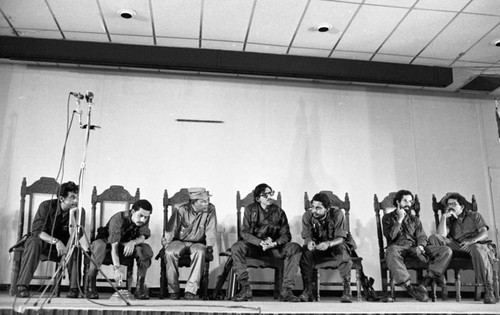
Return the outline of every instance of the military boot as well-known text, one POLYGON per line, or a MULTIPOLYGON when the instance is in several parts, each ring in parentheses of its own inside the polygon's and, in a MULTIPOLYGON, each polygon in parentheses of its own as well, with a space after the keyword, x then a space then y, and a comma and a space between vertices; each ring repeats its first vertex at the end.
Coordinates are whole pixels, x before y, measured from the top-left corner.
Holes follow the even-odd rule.
POLYGON ((312 291, 312 281, 309 280, 304 277, 303 278, 303 282, 304 288, 303 292, 299 295, 299 299, 303 302, 309 302, 314 301, 314 297, 312 291))
POLYGON ((145 285, 145 276, 138 276, 137 279, 136 289, 134 294, 136 299, 144 300, 148 300, 150 298, 148 294, 148 290, 145 285))
POLYGON ((352 300, 350 276, 344 276, 343 279, 343 294, 341 298, 341 302, 344 303, 352 303, 352 300))
POLYGON ((251 288, 248 282, 249 281, 243 281, 239 284, 241 285, 241 290, 234 296, 233 296, 231 300, 234 301, 240 302, 243 301, 249 301, 253 300, 253 297, 251 288))
POLYGON ((96 287, 96 281, 97 273, 95 273, 87 275, 86 288, 86 298, 89 299, 99 299, 99 296, 96 287))
POLYGON ((484 287, 485 291, 484 296, 484 304, 496 304, 496 300, 492 284, 486 284, 484 287))

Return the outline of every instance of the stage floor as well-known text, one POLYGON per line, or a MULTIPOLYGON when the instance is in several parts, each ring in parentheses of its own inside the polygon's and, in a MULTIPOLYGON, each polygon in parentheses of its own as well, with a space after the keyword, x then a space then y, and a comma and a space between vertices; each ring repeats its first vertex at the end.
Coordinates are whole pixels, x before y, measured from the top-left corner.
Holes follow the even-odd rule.
POLYGON ((487 305, 480 301, 474 301, 470 299, 465 299, 458 303, 453 299, 442 301, 421 303, 409 298, 398 298, 395 303, 367 302, 340 303, 338 297, 324 297, 320 302, 294 303, 279 302, 267 297, 255 297, 253 302, 210 301, 196 300, 192 301, 163 299, 153 298, 149 300, 129 300, 130 306, 128 306, 121 300, 110 299, 111 293, 101 294, 101 299, 94 300, 97 304, 83 298, 76 299, 60 298, 53 298, 50 302, 46 299, 40 299, 36 295, 28 299, 17 299, 9 296, 7 292, 0 292, 0 314, 7 314, 23 313, 28 314, 98 314, 102 315, 115 314, 127 315, 132 314, 174 314, 178 315, 189 314, 322 314, 475 314, 500 314, 500 304, 487 305))

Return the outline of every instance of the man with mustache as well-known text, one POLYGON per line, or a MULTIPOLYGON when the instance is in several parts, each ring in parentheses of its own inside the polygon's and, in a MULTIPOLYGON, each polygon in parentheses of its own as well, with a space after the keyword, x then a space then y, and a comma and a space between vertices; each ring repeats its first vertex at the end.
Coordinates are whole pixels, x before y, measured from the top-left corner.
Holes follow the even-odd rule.
POLYGON ((143 199, 135 202, 132 206, 132 210, 121 211, 113 215, 105 226, 98 229, 97 239, 91 243, 91 256, 95 264, 91 262, 88 271, 86 296, 90 299, 98 299, 99 297, 96 287, 96 280, 98 269, 105 260, 111 259, 113 265, 115 282, 119 284, 123 281, 124 277, 120 270, 120 261, 130 257, 135 257, 137 264, 137 281, 136 285, 135 298, 144 300, 150 298, 145 287, 145 279, 147 270, 151 265, 151 260, 153 256, 152 248, 145 241, 151 234, 149 227, 149 219, 153 209, 149 201, 143 199))
POLYGON ((435 279, 439 286, 444 286, 444 273, 451 259, 452 251, 445 246, 435 245, 427 245, 427 237, 423 229, 419 218, 411 214, 411 206, 414 201, 413 194, 407 190, 401 190, 396 193, 393 204, 397 208, 392 212, 385 214, 382 220, 384 235, 387 240, 386 258, 387 264, 396 285, 404 287, 411 296, 422 302, 428 301, 428 296, 426 288, 422 285, 415 286, 411 284, 410 275, 405 265, 404 261, 405 257, 413 256, 418 258, 424 262, 429 262, 427 278, 435 279))
POLYGON ((172 214, 166 228, 166 232, 165 236, 162 240, 162 244, 165 248, 165 254, 168 288, 170 298, 176 300, 180 299, 179 276, 179 266, 178 268, 179 257, 185 253, 189 253, 191 258, 191 269, 184 292, 184 299, 189 300, 194 300, 199 286, 205 262, 205 256, 212 255, 212 249, 215 243, 216 237, 216 210, 214 205, 210 203, 210 197, 209 192, 204 188, 198 187, 188 189, 190 202, 174 208, 172 214))
POLYGON ((291 235, 289 226, 285 212, 273 202, 272 196, 275 194, 270 186, 264 183, 256 186, 253 192, 254 202, 245 208, 244 216, 241 229, 241 235, 242 239, 231 246, 231 253, 233 261, 233 265, 241 290, 231 299, 234 301, 247 301, 253 299, 252 291, 249 282, 249 276, 246 263, 246 257, 259 257, 267 255, 272 255, 275 257, 284 257, 284 271, 282 287, 280 294, 280 300, 288 302, 300 302, 299 298, 293 294, 294 282, 294 277, 298 270, 301 253, 300 245, 291 241, 291 235))
POLYGON ((471 256, 476 279, 483 284, 485 289, 484 304, 496 304, 496 301, 493 290, 493 265, 496 254, 494 246, 488 238, 488 230, 489 228, 480 213, 466 209, 467 202, 463 196, 457 193, 452 193, 444 201, 446 207, 438 226, 437 233, 429 237, 429 243, 439 245, 445 245, 455 252, 467 253, 471 256))
MULTIPOLYGON (((47 255, 48 259, 53 261, 66 254, 68 250, 67 246, 72 244, 67 244, 70 238, 70 222, 76 222, 76 211, 73 213, 75 217, 70 218, 71 209, 77 210, 78 202, 79 186, 70 181, 61 185, 58 198, 44 201, 40 204, 33 221, 31 234, 27 239, 24 245, 24 250, 17 285, 17 297, 30 297, 28 286, 38 266, 42 254, 47 255)), ((70 290, 67 295, 68 298, 78 298, 79 294, 78 285, 78 279, 80 275, 79 263, 74 263, 73 258, 70 258, 67 265, 70 282, 70 290)), ((76 255, 78 251, 74 250, 72 255, 76 255)), ((86 215, 82 213, 83 221, 86 215)))
POLYGON ((343 281, 343 294, 341 298, 341 303, 352 303, 352 297, 350 283, 352 262, 351 257, 351 251, 356 247, 355 243, 347 229, 344 215, 341 209, 335 207, 331 207, 331 202, 328 196, 324 193, 317 193, 312 199, 312 204, 310 210, 304 213, 302 219, 302 237, 305 241, 301 258, 300 265, 304 286, 304 292, 298 297, 304 302, 313 301, 312 286, 312 279, 315 260, 324 257, 330 257, 338 262, 338 269, 343 281))

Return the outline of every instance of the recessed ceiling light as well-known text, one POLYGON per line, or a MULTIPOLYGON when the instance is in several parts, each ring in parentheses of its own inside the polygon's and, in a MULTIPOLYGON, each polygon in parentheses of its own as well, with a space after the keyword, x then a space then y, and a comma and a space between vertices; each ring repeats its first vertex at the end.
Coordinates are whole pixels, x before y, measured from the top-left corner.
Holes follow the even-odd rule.
POLYGON ((118 13, 123 19, 130 19, 136 15, 136 12, 134 10, 126 9, 121 9, 123 10, 119 10, 118 13))
POLYGON ((328 32, 330 30, 331 26, 331 25, 326 24, 322 24, 318 26, 317 29, 318 32, 328 32))
POLYGON ((492 43, 491 43, 493 46, 500 47, 500 39, 495 39, 497 40, 492 41, 492 43))

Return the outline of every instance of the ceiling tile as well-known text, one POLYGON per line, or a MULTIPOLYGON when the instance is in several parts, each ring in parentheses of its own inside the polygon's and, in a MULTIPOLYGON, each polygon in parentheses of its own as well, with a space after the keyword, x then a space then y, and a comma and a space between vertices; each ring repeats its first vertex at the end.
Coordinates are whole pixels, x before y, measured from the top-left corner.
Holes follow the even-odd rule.
POLYGON ((288 47, 286 46, 279 46, 269 45, 255 44, 247 43, 245 47, 245 51, 250 52, 268 53, 275 54, 286 54, 288 47))
POLYGON ((417 55, 449 22, 455 15, 456 13, 440 11, 416 10, 412 10, 387 40, 378 52, 385 53, 407 55, 417 55))
POLYGON ((413 4, 418 0, 365 0, 364 4, 380 5, 385 6, 405 7, 409 8, 409 7, 413 6, 413 4))
POLYGON ((463 9, 464 7, 470 0, 438 0, 440 1, 432 0, 421 0, 416 4, 415 8, 427 9, 432 10, 441 10, 457 12, 463 9))
POLYGON ((289 51, 290 56, 291 55, 309 56, 320 57, 325 57, 325 58, 329 56, 330 50, 324 49, 309 49, 305 48, 291 47, 289 51))
POLYGON ((453 60, 447 59, 439 59, 427 58, 417 57, 412 63, 412 64, 419 65, 439 66, 445 67, 449 67, 453 60))
POLYGON ((114 1, 98 0, 101 6, 106 25, 109 32, 113 34, 132 35, 137 35, 152 36, 153 32, 149 6, 147 1, 131 0, 114 1), (126 10, 134 14, 133 18, 127 19, 122 18, 119 13, 122 10, 126 10))
POLYGON ((336 50, 332 53, 330 57, 333 58, 345 59, 362 60, 370 60, 373 54, 371 53, 361 52, 341 51, 336 50))
POLYGON ((375 52, 380 46, 391 32, 395 26, 399 23, 408 9, 373 6, 363 6, 342 38, 336 48, 340 50, 356 51, 375 52))
POLYGON ((492 15, 500 15, 500 1, 496 0, 475 0, 467 6, 464 10, 464 12, 476 13, 492 15))
POLYGON ((254 16, 252 21, 248 38, 248 42, 254 43, 289 46, 289 45, 297 27, 306 5, 306 0, 283 0, 279 1, 257 1, 254 16))
POLYGON ((153 37, 141 36, 120 35, 114 34, 110 34, 111 40, 114 43, 130 44, 137 45, 154 45, 154 42, 153 37))
POLYGON ((36 29, 55 30, 59 30, 49 9, 43 0, 33 0, 29 1, 0 1, 0 7, 12 24, 14 28, 36 29))
POLYGON ((63 39, 62 34, 58 31, 47 30, 29 29, 16 29, 17 33, 18 32, 19 36, 26 37, 44 38, 55 39, 63 39))
POLYGON ((500 75, 500 63, 498 63, 490 65, 490 67, 487 67, 483 73, 483 74, 488 75, 500 75))
POLYGON ((156 40, 158 46, 177 47, 198 48, 199 48, 199 40, 197 39, 175 38, 157 37, 156 40))
POLYGON ((221 41, 203 40, 202 43, 202 48, 210 49, 225 50, 238 51, 242 51, 243 49, 243 43, 241 42, 221 41))
POLYGON ((385 62, 395 63, 408 64, 412 61, 413 57, 414 56, 402 56, 398 55, 382 54, 378 53, 370 60, 374 61, 385 62))
POLYGON ((89 41, 94 42, 109 42, 108 36, 106 34, 100 33, 92 33, 72 32, 64 32, 65 38, 69 40, 89 41))
POLYGON ((489 62, 493 63, 500 60, 500 47, 495 47, 494 43, 500 40, 500 25, 497 25, 497 27, 482 39, 464 55, 459 60, 466 61, 472 61, 489 62))
POLYGON ((7 27, 0 27, 0 35, 5 36, 16 36, 16 35, 12 29, 13 28, 7 27))
POLYGON ((152 4, 156 36, 186 38, 194 38, 198 39, 200 35, 200 26, 201 0, 172 0, 168 1, 160 0, 151 0, 152 4))
MULTIPOLYGON (((10 27, 10 26, 7 21, 1 13, 0 16, 0 27, 6 28, 4 27, 10 27)), ((1 4, 0 7, 1 9, 1 4)))
POLYGON ((483 36, 496 25, 499 21, 498 17, 490 16, 484 16, 472 14, 460 14, 456 19, 452 21, 448 27, 421 53, 422 57, 438 58, 445 59, 454 59, 458 57, 458 55, 466 51, 483 36))
POLYGON ((491 63, 468 62, 465 61, 458 61, 454 63, 453 67, 457 69, 464 69, 472 72, 478 74, 482 73, 483 71, 491 66, 491 63))
POLYGON ((57 0, 47 0, 59 25, 64 32, 69 31, 102 33, 106 31, 102 24, 102 20, 95 0, 81 0, 77 1, 57 0))
POLYGON ((253 0, 241 0, 237 1, 231 0, 205 0, 204 3, 203 18, 202 35, 203 39, 211 39, 244 42, 247 34, 251 12, 252 12, 253 0))
POLYGON ((322 1, 318 2, 314 1, 310 5, 304 17, 293 43, 293 46, 324 49, 332 49, 337 42, 354 14, 359 6, 359 4, 331 2, 322 1), (327 32, 318 32, 317 28, 322 25, 327 25, 331 29, 327 32))

